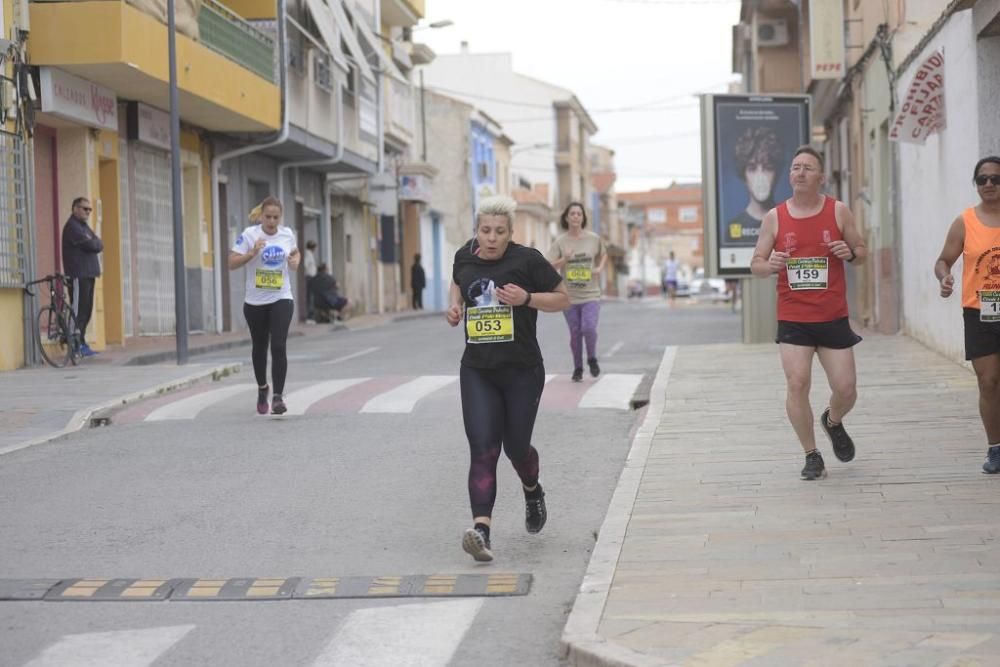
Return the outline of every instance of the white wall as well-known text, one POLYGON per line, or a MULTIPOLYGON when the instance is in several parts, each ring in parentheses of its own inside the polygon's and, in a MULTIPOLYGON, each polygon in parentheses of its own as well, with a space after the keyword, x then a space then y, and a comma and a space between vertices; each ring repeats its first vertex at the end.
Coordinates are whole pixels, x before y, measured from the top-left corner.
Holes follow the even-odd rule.
POLYGON ((548 183, 550 187, 550 206, 557 189, 555 164, 556 122, 552 101, 570 99, 572 92, 513 72, 511 53, 495 54, 460 54, 438 55, 432 63, 425 68, 425 85, 447 95, 459 98, 486 112, 502 126, 504 131, 514 142, 511 152, 511 175, 522 175, 533 183, 548 183), (496 100, 515 101, 521 104, 509 104, 496 100))
MULTIPOLYGON (((964 343, 959 289, 948 301, 939 298, 939 285, 933 274, 933 267, 942 247, 948 227, 962 211, 978 201, 971 179, 973 167, 980 156, 977 78, 984 73, 977 69, 977 50, 970 11, 956 13, 928 45, 923 56, 917 59, 901 77, 897 93, 903 99, 914 74, 926 55, 944 46, 947 129, 930 137, 924 146, 899 143, 901 238, 902 262, 903 328, 906 333, 956 360, 964 360, 964 343)), ((961 285, 962 263, 961 258, 952 269, 957 283, 961 285)))

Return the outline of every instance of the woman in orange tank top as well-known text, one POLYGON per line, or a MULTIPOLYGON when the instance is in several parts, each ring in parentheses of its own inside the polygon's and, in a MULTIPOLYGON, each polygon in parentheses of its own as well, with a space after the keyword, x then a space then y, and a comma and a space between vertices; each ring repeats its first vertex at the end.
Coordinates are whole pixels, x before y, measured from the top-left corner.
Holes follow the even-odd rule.
POLYGON ((963 256, 962 297, 966 358, 971 361, 977 376, 980 397, 979 406, 988 446, 983 472, 989 474, 1000 474, 1000 156, 987 156, 978 162, 974 170, 974 182, 981 200, 977 206, 968 208, 954 220, 948 232, 944 246, 934 268, 935 275, 939 281, 941 297, 946 298, 952 294, 955 280, 950 271, 959 256, 963 256))

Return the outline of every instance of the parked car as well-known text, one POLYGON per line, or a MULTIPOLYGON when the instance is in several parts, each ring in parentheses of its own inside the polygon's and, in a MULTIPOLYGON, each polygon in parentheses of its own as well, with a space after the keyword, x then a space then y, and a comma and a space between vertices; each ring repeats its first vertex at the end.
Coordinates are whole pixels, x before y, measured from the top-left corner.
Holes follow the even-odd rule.
POLYGON ((705 300, 727 300, 731 297, 726 288, 725 280, 720 278, 705 278, 703 269, 696 269, 695 275, 690 284, 690 296, 705 300))

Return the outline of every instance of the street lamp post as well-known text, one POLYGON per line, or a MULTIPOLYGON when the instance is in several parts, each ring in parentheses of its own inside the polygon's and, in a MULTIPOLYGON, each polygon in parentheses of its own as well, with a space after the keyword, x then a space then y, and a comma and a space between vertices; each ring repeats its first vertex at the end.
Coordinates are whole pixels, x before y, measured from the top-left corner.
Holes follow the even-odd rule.
POLYGON ((174 264, 175 315, 176 353, 178 366, 188 362, 188 325, 186 284, 180 167, 180 150, 179 137, 180 133, 176 59, 175 0, 167 0, 168 30, 169 90, 171 155, 171 170, 174 264))

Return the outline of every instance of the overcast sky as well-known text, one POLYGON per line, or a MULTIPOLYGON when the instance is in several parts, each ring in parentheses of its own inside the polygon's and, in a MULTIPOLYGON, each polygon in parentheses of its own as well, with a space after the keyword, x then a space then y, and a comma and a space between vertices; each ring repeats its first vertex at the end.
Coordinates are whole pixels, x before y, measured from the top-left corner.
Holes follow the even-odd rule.
POLYGON ((421 25, 450 18, 454 26, 415 31, 414 41, 426 43, 438 54, 457 53, 463 39, 472 53, 511 52, 515 71, 573 90, 600 128, 594 140, 615 150, 618 193, 667 186, 673 181, 700 181, 701 167, 697 92, 726 92, 726 84, 734 79, 731 64, 731 31, 739 16, 740 0, 426 0, 427 15, 421 25))

